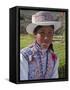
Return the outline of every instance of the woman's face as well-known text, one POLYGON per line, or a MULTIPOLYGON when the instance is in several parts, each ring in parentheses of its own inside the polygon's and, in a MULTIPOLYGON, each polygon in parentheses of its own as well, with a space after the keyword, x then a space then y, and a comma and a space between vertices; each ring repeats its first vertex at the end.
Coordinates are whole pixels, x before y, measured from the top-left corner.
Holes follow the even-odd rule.
POLYGON ((44 48, 48 48, 49 46, 52 42, 54 31, 55 30, 51 27, 49 26, 45 26, 41 28, 40 28, 37 33, 36 36, 36 40, 38 44, 39 44, 44 48))

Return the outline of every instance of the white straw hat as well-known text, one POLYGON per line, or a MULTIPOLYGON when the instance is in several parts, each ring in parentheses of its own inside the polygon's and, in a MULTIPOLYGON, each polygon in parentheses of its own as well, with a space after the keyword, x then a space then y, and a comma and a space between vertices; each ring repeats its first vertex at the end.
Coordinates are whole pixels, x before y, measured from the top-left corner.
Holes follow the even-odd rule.
POLYGON ((53 12, 45 11, 39 11, 39 12, 33 15, 32 16, 32 23, 31 23, 27 26, 26 30, 29 34, 33 34, 34 29, 38 26, 40 25, 43 26, 54 25, 54 32, 60 28, 61 26, 61 22, 60 21, 56 21, 56 17, 54 13, 53 15, 53 12))

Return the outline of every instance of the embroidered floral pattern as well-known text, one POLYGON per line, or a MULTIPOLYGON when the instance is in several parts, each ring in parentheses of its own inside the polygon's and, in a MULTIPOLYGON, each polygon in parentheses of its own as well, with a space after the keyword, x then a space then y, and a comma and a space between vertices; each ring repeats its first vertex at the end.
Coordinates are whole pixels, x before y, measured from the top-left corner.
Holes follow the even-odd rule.
MULTIPOLYGON (((46 52, 43 54, 42 54, 40 46, 38 44, 34 44, 33 46, 29 48, 29 50, 24 51, 27 52, 23 55, 27 58, 28 58, 29 70, 28 74, 28 78, 29 80, 38 79, 46 79, 51 78, 52 72, 54 67, 54 63, 56 60, 57 59, 56 54, 52 53, 54 52, 48 51, 48 55, 46 52), (48 61, 47 58, 47 54, 48 56, 48 61), (46 64, 46 62, 47 62, 47 63, 46 64)), ((47 51, 47 50, 46 49, 46 51, 47 51)))

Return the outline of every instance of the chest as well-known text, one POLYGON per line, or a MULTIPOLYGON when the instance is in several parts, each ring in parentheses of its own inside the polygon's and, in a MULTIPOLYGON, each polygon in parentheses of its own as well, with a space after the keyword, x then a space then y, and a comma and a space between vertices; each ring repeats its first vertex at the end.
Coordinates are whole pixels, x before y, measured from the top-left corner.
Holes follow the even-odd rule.
POLYGON ((50 74, 51 74, 54 67, 54 60, 53 62, 51 53, 48 52, 46 53, 35 52, 34 55, 29 55, 29 65, 28 63, 29 67, 29 79, 41 79, 45 78, 45 75, 47 79, 50 74))

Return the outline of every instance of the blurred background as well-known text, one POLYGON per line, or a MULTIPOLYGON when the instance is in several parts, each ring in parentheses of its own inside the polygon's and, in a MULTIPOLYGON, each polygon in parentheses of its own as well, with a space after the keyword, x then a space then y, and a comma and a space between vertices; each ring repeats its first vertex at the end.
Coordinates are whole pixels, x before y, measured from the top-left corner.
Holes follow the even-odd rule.
MULTIPOLYGON (((61 21, 61 26, 55 33, 53 39, 54 52, 56 53, 59 59, 59 78, 64 78, 65 76, 65 55, 66 57, 65 52, 65 22, 66 24, 65 19, 65 13, 63 12, 52 12, 54 15, 54 17, 58 17, 56 19, 56 21, 61 21)), ((33 14, 34 14, 39 11, 33 10, 20 10, 20 49, 24 48, 28 46, 34 42, 34 37, 31 35, 30 35, 26 32, 26 28, 28 24, 32 22, 31 19, 33 14)))

